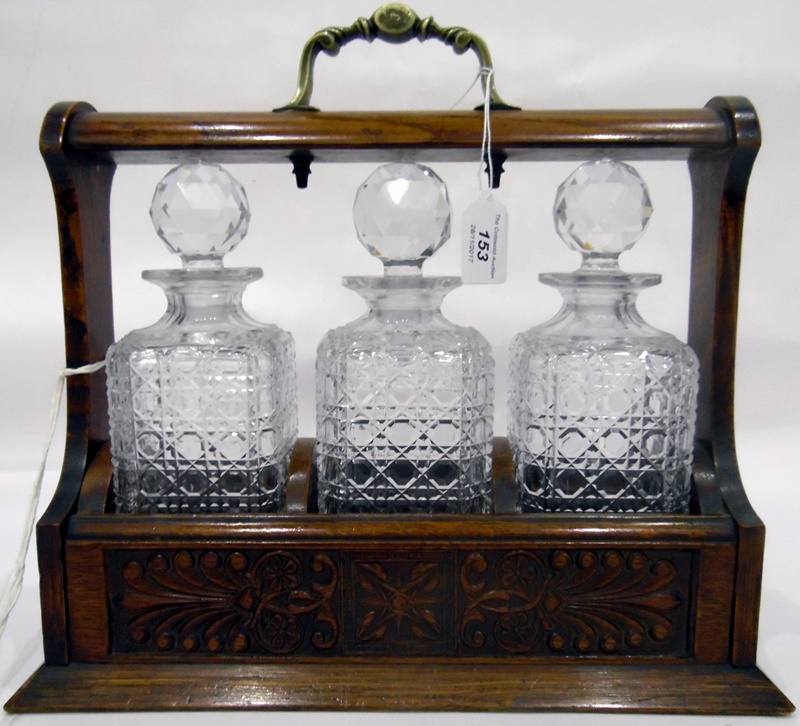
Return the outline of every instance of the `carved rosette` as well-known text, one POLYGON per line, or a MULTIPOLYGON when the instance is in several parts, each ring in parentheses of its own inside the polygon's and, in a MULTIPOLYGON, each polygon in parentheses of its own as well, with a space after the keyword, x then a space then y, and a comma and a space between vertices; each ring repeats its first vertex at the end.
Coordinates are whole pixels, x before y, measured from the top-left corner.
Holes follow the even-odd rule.
POLYGON ((451 579, 447 573, 453 566, 453 560, 445 553, 435 553, 431 556, 406 556, 389 553, 382 553, 376 557, 354 558, 351 569, 351 600, 353 607, 350 631, 347 646, 349 652, 368 652, 392 655, 405 654, 439 654, 452 643, 452 618, 453 604, 447 584, 451 579))
POLYGON ((277 550, 265 552, 180 550, 157 553, 118 551, 109 553, 108 569, 111 588, 111 620, 114 651, 139 652, 256 655, 321 654, 331 651, 339 642, 340 627, 334 604, 339 578, 337 566, 327 554, 277 550))
POLYGON ((504 553, 484 552, 466 555, 460 566, 460 584, 464 599, 459 625, 462 652, 480 654, 533 655, 686 654, 689 593, 690 554, 679 552, 662 553, 635 551, 560 551, 540 552, 521 550, 504 553))

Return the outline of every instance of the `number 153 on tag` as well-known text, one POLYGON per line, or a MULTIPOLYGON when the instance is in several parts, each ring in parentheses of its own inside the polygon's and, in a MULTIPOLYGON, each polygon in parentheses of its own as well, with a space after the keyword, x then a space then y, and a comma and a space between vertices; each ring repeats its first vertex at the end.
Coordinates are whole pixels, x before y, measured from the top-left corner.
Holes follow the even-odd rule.
POLYGON ((486 191, 468 207, 463 215, 462 234, 463 238, 462 251, 462 281, 467 284, 498 284, 506 281, 507 239, 508 217, 505 207, 492 197, 491 191, 486 191))

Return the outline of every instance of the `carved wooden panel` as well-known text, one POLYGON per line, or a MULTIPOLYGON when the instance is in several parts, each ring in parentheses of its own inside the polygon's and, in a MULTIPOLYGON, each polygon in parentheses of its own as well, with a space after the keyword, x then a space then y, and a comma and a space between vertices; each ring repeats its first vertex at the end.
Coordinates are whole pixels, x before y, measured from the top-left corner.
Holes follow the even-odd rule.
POLYGON ((454 559, 448 552, 419 552, 407 553, 386 551, 353 555, 351 562, 348 602, 353 606, 344 618, 348 624, 345 649, 350 653, 380 653, 392 655, 442 654, 452 652, 453 626, 452 575, 454 559))
POLYGON ((460 561, 459 652, 480 655, 621 655, 654 654, 687 655, 692 555, 687 552, 582 550, 479 552, 465 554, 460 561))
POLYGON ((238 550, 220 548, 165 551, 155 554, 144 551, 116 550, 107 553, 113 652, 215 656, 304 656, 345 655, 522 657, 527 656, 581 656, 692 655, 689 636, 694 558, 693 552, 608 549, 511 550, 507 549, 334 551, 288 550, 238 550))
POLYGON ((339 568, 327 553, 297 551, 185 550, 159 552, 112 550, 107 555, 113 650, 120 652, 142 652, 172 654, 227 655, 319 655, 338 651, 340 631, 336 600, 339 584, 339 568))

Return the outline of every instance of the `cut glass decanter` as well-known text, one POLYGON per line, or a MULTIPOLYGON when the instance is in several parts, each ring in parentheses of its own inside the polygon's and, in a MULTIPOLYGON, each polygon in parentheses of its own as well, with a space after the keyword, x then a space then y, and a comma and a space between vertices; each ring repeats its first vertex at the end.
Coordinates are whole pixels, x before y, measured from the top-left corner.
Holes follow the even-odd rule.
POLYGON ((197 163, 176 167, 157 185, 150 212, 156 231, 172 252, 182 256, 183 269, 145 271, 143 277, 163 288, 169 305, 163 317, 152 326, 131 332, 108 349, 107 364, 111 444, 117 512, 163 512, 274 511, 283 505, 287 466, 297 427, 293 340, 285 330, 251 319, 240 305, 245 286, 263 275, 258 268, 223 268, 222 257, 239 243, 247 231, 250 215, 245 190, 227 171, 217 165, 197 163))
POLYGON ((515 337, 510 352, 509 437, 515 459, 521 511, 632 512, 682 512, 688 508, 699 366, 694 351, 671 335, 651 327, 640 316, 634 303, 640 290, 660 283, 659 274, 625 274, 618 266, 618 255, 638 241, 653 211, 647 188, 632 166, 604 159, 582 165, 559 187, 554 208, 555 227, 568 246, 583 253, 583 265, 573 273, 540 275, 541 282, 558 288, 564 299, 562 308, 552 320, 515 337))
POLYGON ((445 184, 432 170, 417 164, 390 164, 375 171, 358 190, 353 211, 358 236, 368 251, 384 263, 384 277, 345 277, 342 284, 362 295, 370 309, 362 318, 327 333, 317 349, 317 443, 315 453, 318 476, 319 506, 321 512, 432 513, 470 513, 487 511, 490 502, 493 401, 493 362, 488 342, 474 329, 456 326, 441 315, 440 306, 445 295, 461 284, 459 277, 422 277, 422 263, 450 237, 450 205, 445 184))

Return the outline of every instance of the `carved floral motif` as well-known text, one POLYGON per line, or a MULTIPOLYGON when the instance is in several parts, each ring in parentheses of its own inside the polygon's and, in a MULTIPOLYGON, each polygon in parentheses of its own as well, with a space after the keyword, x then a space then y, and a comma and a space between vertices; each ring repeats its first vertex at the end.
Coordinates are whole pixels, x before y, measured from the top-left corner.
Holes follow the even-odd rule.
POLYGON ((332 602, 338 583, 337 567, 329 556, 277 550, 265 553, 249 553, 238 551, 182 551, 155 554, 119 552, 110 554, 109 570, 116 573, 116 587, 112 587, 112 627, 116 649, 124 651, 179 652, 190 653, 281 654, 327 651, 338 643, 340 627, 332 602))
POLYGON ((244 656, 271 655, 472 655, 476 656, 687 655, 692 568, 692 552, 609 549, 518 550, 482 549, 455 554, 443 551, 328 553, 294 550, 251 551, 198 549, 152 552, 120 550, 109 552, 107 564, 111 599, 112 650, 119 652, 244 656))
MULTIPOLYGON (((665 556, 640 552, 559 550, 554 552, 515 551, 504 553, 473 553, 463 560, 460 570, 460 585, 466 597, 460 624, 461 641, 472 651, 494 651, 520 655, 537 653, 588 654, 680 653, 685 647, 688 582, 679 582, 676 564, 665 556)), ((690 570, 686 561, 679 571, 686 573, 690 570)), ((670 558, 681 557, 681 553, 671 553, 670 558)))
POLYGON ((388 556, 377 560, 357 561, 353 563, 354 621, 355 649, 375 650, 383 647, 387 653, 412 652, 442 649, 446 627, 444 612, 452 609, 444 588, 444 570, 442 561, 422 561, 399 559, 388 556))

